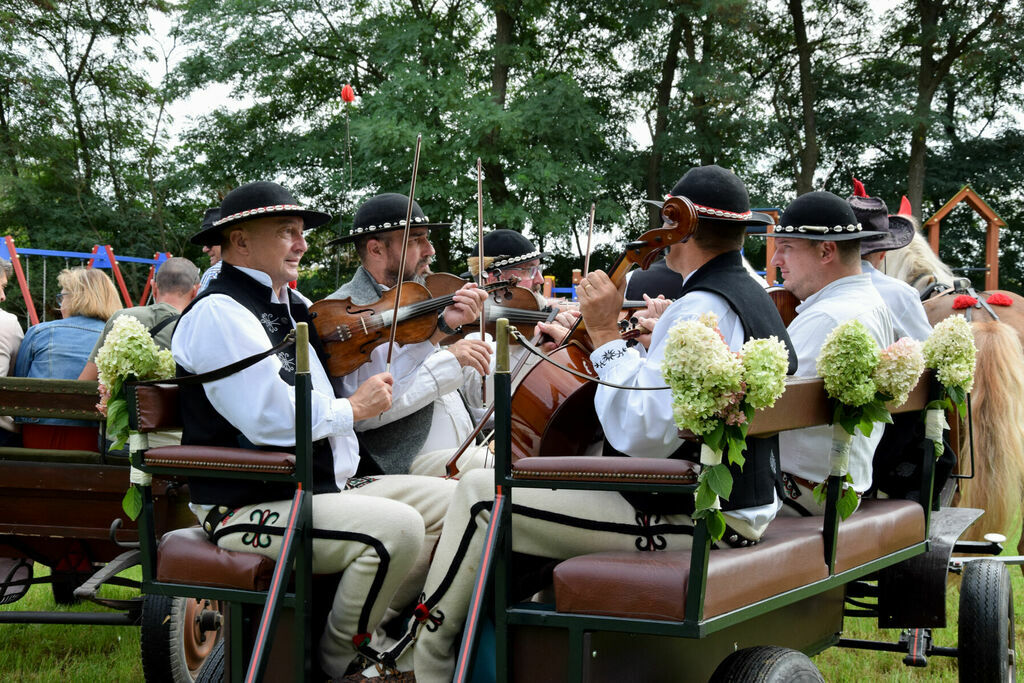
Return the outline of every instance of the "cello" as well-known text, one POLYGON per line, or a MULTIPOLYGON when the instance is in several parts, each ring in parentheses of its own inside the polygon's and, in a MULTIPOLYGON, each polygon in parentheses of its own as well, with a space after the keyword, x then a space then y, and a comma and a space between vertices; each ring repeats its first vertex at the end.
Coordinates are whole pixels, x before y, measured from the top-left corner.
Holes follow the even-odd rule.
MULTIPOLYGON (((595 383, 584 380, 549 363, 540 362, 530 370, 514 392, 511 404, 511 439, 513 462, 522 457, 583 455, 591 444, 602 432, 594 407, 595 383)), ((609 278, 618 287, 634 264, 645 270, 665 247, 690 239, 696 227, 698 215, 691 202, 683 197, 669 197, 662 209, 663 228, 652 229, 626 245, 625 251, 610 271, 609 278)), ((555 362, 592 377, 598 377, 589 359, 590 352, 582 340, 583 328, 580 317, 563 341, 549 356, 555 362)))

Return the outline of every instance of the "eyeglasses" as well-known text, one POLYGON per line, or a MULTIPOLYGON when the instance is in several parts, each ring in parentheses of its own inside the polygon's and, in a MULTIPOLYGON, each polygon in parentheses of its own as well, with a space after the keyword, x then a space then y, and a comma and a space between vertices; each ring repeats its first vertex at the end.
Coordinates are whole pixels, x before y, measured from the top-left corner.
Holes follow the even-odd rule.
POLYGON ((58 307, 62 306, 62 303, 67 294, 66 292, 61 292, 56 294, 55 298, 56 304, 58 307))
POLYGON ((515 275, 523 279, 531 279, 531 280, 543 275, 543 265, 535 265, 528 269, 524 267, 507 267, 498 271, 499 277, 503 277, 506 273, 515 275))

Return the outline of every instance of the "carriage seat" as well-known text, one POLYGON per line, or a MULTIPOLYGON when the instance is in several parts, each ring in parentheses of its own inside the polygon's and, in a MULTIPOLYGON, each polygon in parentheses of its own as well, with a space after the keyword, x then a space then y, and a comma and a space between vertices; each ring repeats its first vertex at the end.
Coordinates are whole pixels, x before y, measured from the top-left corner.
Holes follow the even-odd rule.
MULTIPOLYGON (((558 612, 671 621, 684 620, 691 558, 690 550, 649 552, 606 552, 580 556, 562 562, 554 569, 554 588, 558 612)), ((784 516, 773 520, 759 545, 743 548, 720 547, 709 554, 704 617, 714 617, 829 577, 824 557, 823 517, 793 518, 784 516)), ((864 500, 856 513, 840 524, 835 569, 838 573, 925 540, 924 510, 918 502, 902 500, 864 500)))
POLYGON ((161 582, 258 591, 268 590, 276 562, 257 553, 228 551, 213 544, 200 526, 169 531, 161 538, 157 552, 156 579, 161 582))

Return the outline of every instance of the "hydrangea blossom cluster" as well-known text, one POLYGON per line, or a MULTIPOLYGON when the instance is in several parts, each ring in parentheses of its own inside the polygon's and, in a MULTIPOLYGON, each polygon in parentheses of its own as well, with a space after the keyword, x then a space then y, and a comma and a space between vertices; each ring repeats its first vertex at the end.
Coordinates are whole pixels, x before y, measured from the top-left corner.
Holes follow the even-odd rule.
POLYGON ((740 358, 728 348, 717 329, 717 317, 708 313, 699 320, 683 320, 674 325, 668 333, 662 369, 664 380, 672 391, 674 418, 677 425, 698 435, 706 434, 716 427, 719 419, 736 406, 744 394, 743 365, 740 358))
POLYGON ((817 371, 824 381, 825 388, 829 396, 843 404, 855 407, 864 405, 874 400, 877 390, 874 378, 874 372, 879 360, 879 351, 877 343, 862 323, 855 320, 850 320, 838 326, 829 333, 825 340, 817 360, 817 371))
POLYGON ((873 378, 879 392, 892 397, 892 402, 897 406, 905 403, 911 390, 915 387, 925 366, 925 362, 921 343, 911 337, 903 337, 882 351, 873 378))
POLYGON ((970 325, 962 316, 953 315, 935 325, 931 334, 924 344, 923 353, 926 366, 936 370, 938 379, 944 387, 961 389, 965 394, 970 392, 973 386, 976 355, 976 349, 970 325))
POLYGON ((748 340, 740 350, 743 368, 743 380, 746 387, 746 403, 755 409, 760 409, 773 406, 785 390, 785 378, 789 362, 788 348, 774 335, 767 338, 748 340))
POLYGON ((120 315, 115 321, 95 359, 100 383, 113 393, 117 393, 126 377, 132 376, 140 380, 169 377, 175 374, 175 365, 170 351, 159 349, 146 328, 138 319, 130 315, 120 315))

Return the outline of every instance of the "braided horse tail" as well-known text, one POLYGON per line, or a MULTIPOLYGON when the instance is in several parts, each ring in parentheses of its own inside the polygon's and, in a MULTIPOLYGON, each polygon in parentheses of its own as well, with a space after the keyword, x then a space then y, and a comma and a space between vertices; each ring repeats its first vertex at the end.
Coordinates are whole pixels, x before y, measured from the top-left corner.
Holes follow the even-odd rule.
MULTIPOLYGON (((997 321, 971 322, 978 351, 974 387, 971 395, 975 478, 960 480, 961 505, 983 509, 987 512, 967 533, 976 539, 989 532, 1008 533, 1019 513, 1024 492, 1024 352, 1018 332, 1012 326, 997 321)), ((961 429, 960 468, 962 474, 968 471, 969 445, 967 429, 961 429)))

